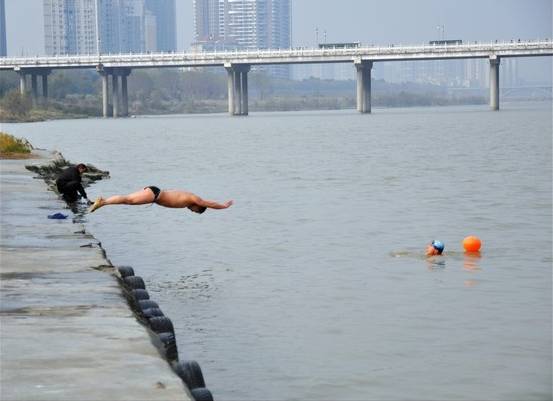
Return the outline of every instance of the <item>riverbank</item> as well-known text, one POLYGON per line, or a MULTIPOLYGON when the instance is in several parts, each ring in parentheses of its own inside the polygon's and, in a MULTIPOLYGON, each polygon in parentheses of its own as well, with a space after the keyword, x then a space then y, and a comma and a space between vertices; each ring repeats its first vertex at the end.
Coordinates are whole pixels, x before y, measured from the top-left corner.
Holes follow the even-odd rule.
POLYGON ((8 113, 0 109, 0 122, 10 123, 33 122, 37 122, 60 119, 68 119, 87 118, 91 116, 85 114, 68 111, 46 108, 30 109, 27 113, 21 114, 8 113))
MULTIPOLYGON (((250 103, 250 112, 316 111, 321 110, 342 110, 355 109, 356 103, 354 96, 277 96, 267 99, 252 99, 250 103)), ((139 115, 210 114, 223 113, 228 110, 228 100, 193 100, 187 99, 182 101, 153 102, 150 104, 141 106, 134 102, 135 108, 131 108, 130 115, 134 116, 139 115)), ((486 98, 477 96, 461 98, 455 98, 435 96, 428 96, 411 93, 405 93, 401 96, 376 94, 373 98, 373 107, 388 108, 417 107, 472 105, 486 104, 486 98)), ((21 123, 68 119, 95 118, 101 115, 101 109, 90 109, 76 113, 72 111, 73 107, 59 103, 56 109, 32 109, 26 114, 18 115, 5 113, 0 110, 0 122, 11 123, 21 123)))
POLYGON ((115 275, 115 270, 98 241, 84 229, 82 224, 73 222, 71 218, 59 220, 48 219, 47 215, 59 212, 71 215, 42 179, 35 179, 25 165, 41 165, 51 161, 52 153, 33 151, 37 158, 22 160, 1 160, 1 234, 0 258, 1 296, 0 317, 1 353, 0 398, 6 400, 191 400, 185 386, 153 344, 149 331, 139 323, 129 306, 115 275))

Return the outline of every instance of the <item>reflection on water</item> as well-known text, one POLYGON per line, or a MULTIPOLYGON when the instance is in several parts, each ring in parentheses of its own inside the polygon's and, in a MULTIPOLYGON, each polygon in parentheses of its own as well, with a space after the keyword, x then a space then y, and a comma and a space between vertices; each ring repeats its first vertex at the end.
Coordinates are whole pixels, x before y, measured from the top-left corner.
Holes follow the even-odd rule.
POLYGON ((400 251, 393 251, 388 254, 394 258, 406 258, 416 260, 425 261, 426 265, 429 270, 444 269, 448 260, 452 260, 456 262, 462 260, 464 269, 472 272, 481 270, 480 263, 482 256, 481 252, 465 252, 449 251, 445 252, 441 255, 427 256, 424 250, 419 251, 405 250, 400 251))
POLYGON ((151 292, 155 292, 169 294, 181 294, 189 298, 202 297, 209 297, 211 292, 214 290, 214 283, 213 274, 209 271, 203 271, 205 272, 195 274, 183 275, 180 277, 169 281, 157 280, 147 287, 151 292))
POLYGON ((69 204, 69 209, 73 212, 74 216, 73 217, 73 222, 76 223, 83 223, 87 221, 87 211, 88 207, 86 203, 77 202, 70 205, 69 204))
POLYGON ((480 270, 480 266, 481 252, 465 252, 464 255, 464 260, 463 265, 465 270, 473 271, 480 270))
POLYGON ((446 266, 446 255, 438 255, 434 256, 428 256, 426 259, 427 266, 428 270, 444 269, 446 266))
POLYGON ((428 269, 429 270, 444 269, 448 260, 453 261, 455 266, 462 259, 464 268, 468 270, 479 270, 480 268, 478 263, 481 256, 480 252, 471 253, 456 251, 447 251, 440 255, 436 255, 430 256, 426 255, 425 250, 416 251, 408 250, 404 250, 400 251, 394 251, 389 253, 390 256, 394 258, 406 258, 415 260, 424 261, 428 269))
POLYGON ((478 280, 472 279, 468 279, 464 281, 465 288, 466 287, 470 288, 471 287, 476 287, 474 286, 478 285, 478 280))
POLYGON ((131 266, 145 279, 149 292, 175 324, 180 357, 200 361, 208 386, 219 400, 314 400, 327 399, 380 400, 419 399, 470 400, 551 399, 552 371, 551 357, 552 105, 507 105, 495 114, 482 107, 377 110, 371 115, 346 112, 253 113, 246 118, 230 118, 226 115, 154 117, 116 120, 94 119, 5 126, 6 131, 29 139, 36 147, 60 150, 68 160, 90 162, 112 173, 86 190, 92 196, 129 192, 152 183, 164 188, 183 188, 213 199, 234 199, 237 203, 228 210, 195 215, 157 206, 104 208, 89 216, 78 211, 76 217, 104 246, 112 263, 131 266), (461 239, 474 232, 487 244, 483 255, 464 254, 461 239), (429 238, 440 238, 447 245, 443 257, 427 259, 423 250, 429 238))

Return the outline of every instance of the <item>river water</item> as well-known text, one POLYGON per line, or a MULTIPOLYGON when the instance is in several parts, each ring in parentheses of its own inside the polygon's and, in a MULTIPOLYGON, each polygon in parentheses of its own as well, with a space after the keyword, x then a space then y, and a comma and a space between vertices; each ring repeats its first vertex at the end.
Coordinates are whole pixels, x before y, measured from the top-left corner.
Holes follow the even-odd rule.
POLYGON ((113 264, 132 265, 145 280, 151 295, 174 322, 181 359, 197 359, 216 400, 470 400, 552 399, 552 103, 504 104, 500 112, 490 112, 487 106, 374 110, 370 116, 351 111, 256 113, 244 118, 224 115, 197 115, 56 121, 30 124, 3 124, 1 129, 29 139, 36 147, 60 150, 72 162, 86 162, 111 171, 111 178, 88 189, 90 197, 132 192, 147 185, 187 189, 211 200, 235 199, 233 208, 199 214, 156 206, 110 206, 88 216, 87 229, 100 240, 113 264), (463 255, 461 240, 472 233, 484 240, 481 257, 463 255), (424 246, 434 238, 446 242, 445 256, 429 261, 423 255, 424 246))

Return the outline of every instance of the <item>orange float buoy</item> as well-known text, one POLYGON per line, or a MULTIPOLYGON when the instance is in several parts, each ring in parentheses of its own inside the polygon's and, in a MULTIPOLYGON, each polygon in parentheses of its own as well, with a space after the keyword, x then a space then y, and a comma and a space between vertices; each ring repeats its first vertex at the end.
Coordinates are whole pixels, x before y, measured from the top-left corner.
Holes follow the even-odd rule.
POLYGON ((463 246, 466 252, 477 252, 480 250, 481 246, 481 241, 478 237, 474 236, 467 236, 463 241, 463 246))

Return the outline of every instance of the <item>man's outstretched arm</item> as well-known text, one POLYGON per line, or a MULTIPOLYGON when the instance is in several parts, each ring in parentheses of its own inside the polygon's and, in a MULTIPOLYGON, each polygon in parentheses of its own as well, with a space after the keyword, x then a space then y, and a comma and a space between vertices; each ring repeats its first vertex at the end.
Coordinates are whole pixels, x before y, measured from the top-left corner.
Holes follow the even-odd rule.
POLYGON ((195 200, 195 203, 199 206, 200 206, 213 209, 225 209, 229 207, 233 204, 233 201, 231 200, 228 201, 223 204, 210 200, 205 200, 198 197, 199 198, 195 200))

